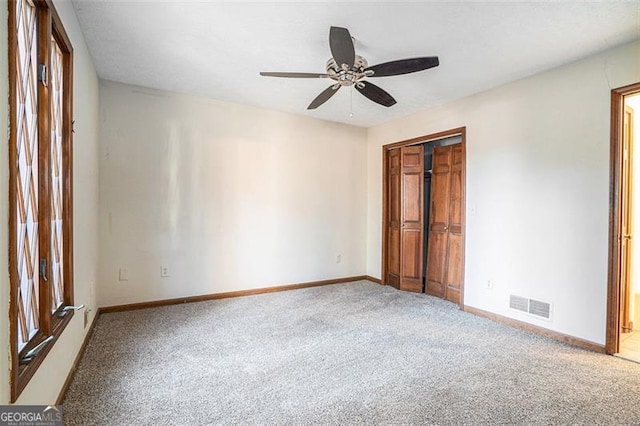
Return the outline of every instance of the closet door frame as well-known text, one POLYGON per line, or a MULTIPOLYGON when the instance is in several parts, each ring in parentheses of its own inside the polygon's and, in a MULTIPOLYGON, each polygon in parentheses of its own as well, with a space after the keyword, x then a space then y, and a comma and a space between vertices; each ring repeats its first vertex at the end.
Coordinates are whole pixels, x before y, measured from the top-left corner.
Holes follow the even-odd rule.
POLYGON ((465 211, 466 201, 466 127, 461 127, 444 131, 384 145, 382 148, 382 185, 383 189, 382 198, 382 245, 381 249, 382 257, 382 273, 381 280, 383 285, 389 284, 389 235, 389 196, 388 173, 387 167, 389 152, 394 149, 412 145, 418 145, 450 137, 457 136, 461 136, 462 152, 462 241, 462 271, 459 306, 462 310, 464 306, 465 261, 466 219, 465 211))

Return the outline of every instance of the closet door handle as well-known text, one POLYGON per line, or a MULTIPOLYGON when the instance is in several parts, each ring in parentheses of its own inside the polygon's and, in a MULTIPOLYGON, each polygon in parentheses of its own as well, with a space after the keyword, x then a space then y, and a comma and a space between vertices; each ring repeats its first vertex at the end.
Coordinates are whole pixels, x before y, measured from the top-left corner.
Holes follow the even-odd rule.
POLYGON ((446 224, 443 229, 446 231, 448 230, 448 226, 446 224))

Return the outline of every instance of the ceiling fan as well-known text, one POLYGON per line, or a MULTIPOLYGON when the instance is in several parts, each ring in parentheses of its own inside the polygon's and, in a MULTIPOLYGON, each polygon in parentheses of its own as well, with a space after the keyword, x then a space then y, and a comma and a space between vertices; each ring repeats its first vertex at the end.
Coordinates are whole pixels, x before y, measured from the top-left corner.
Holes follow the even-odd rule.
POLYGON ((354 43, 348 29, 331 26, 329 36, 329 42, 332 58, 327 61, 326 73, 272 72, 259 72, 263 76, 293 78, 328 78, 336 82, 326 89, 311 102, 307 109, 316 109, 327 101, 343 86, 354 86, 359 92, 370 100, 386 107, 396 104, 396 100, 383 89, 365 80, 367 78, 392 76, 406 74, 425 70, 439 65, 439 57, 422 57, 398 60, 369 66, 365 58, 355 54, 354 43))

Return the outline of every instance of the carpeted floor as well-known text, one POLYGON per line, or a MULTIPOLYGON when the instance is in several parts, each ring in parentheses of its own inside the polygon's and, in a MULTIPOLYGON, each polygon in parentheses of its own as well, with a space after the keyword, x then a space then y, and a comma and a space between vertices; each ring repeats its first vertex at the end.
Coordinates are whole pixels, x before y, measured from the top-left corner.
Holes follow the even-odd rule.
POLYGON ((91 425, 240 424, 592 424, 640 424, 640 364, 585 351, 459 311, 456 305, 423 295, 407 293, 366 282, 359 282, 269 294, 102 315, 64 403, 65 424, 91 425))

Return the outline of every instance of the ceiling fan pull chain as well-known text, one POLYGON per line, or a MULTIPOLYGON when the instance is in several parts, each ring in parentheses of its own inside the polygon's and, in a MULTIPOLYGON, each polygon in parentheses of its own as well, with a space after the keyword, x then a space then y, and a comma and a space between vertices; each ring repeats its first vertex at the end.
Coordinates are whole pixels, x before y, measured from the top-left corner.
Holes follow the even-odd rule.
POLYGON ((353 110, 353 89, 351 89, 350 92, 350 113, 349 117, 352 119, 354 117, 353 110))

